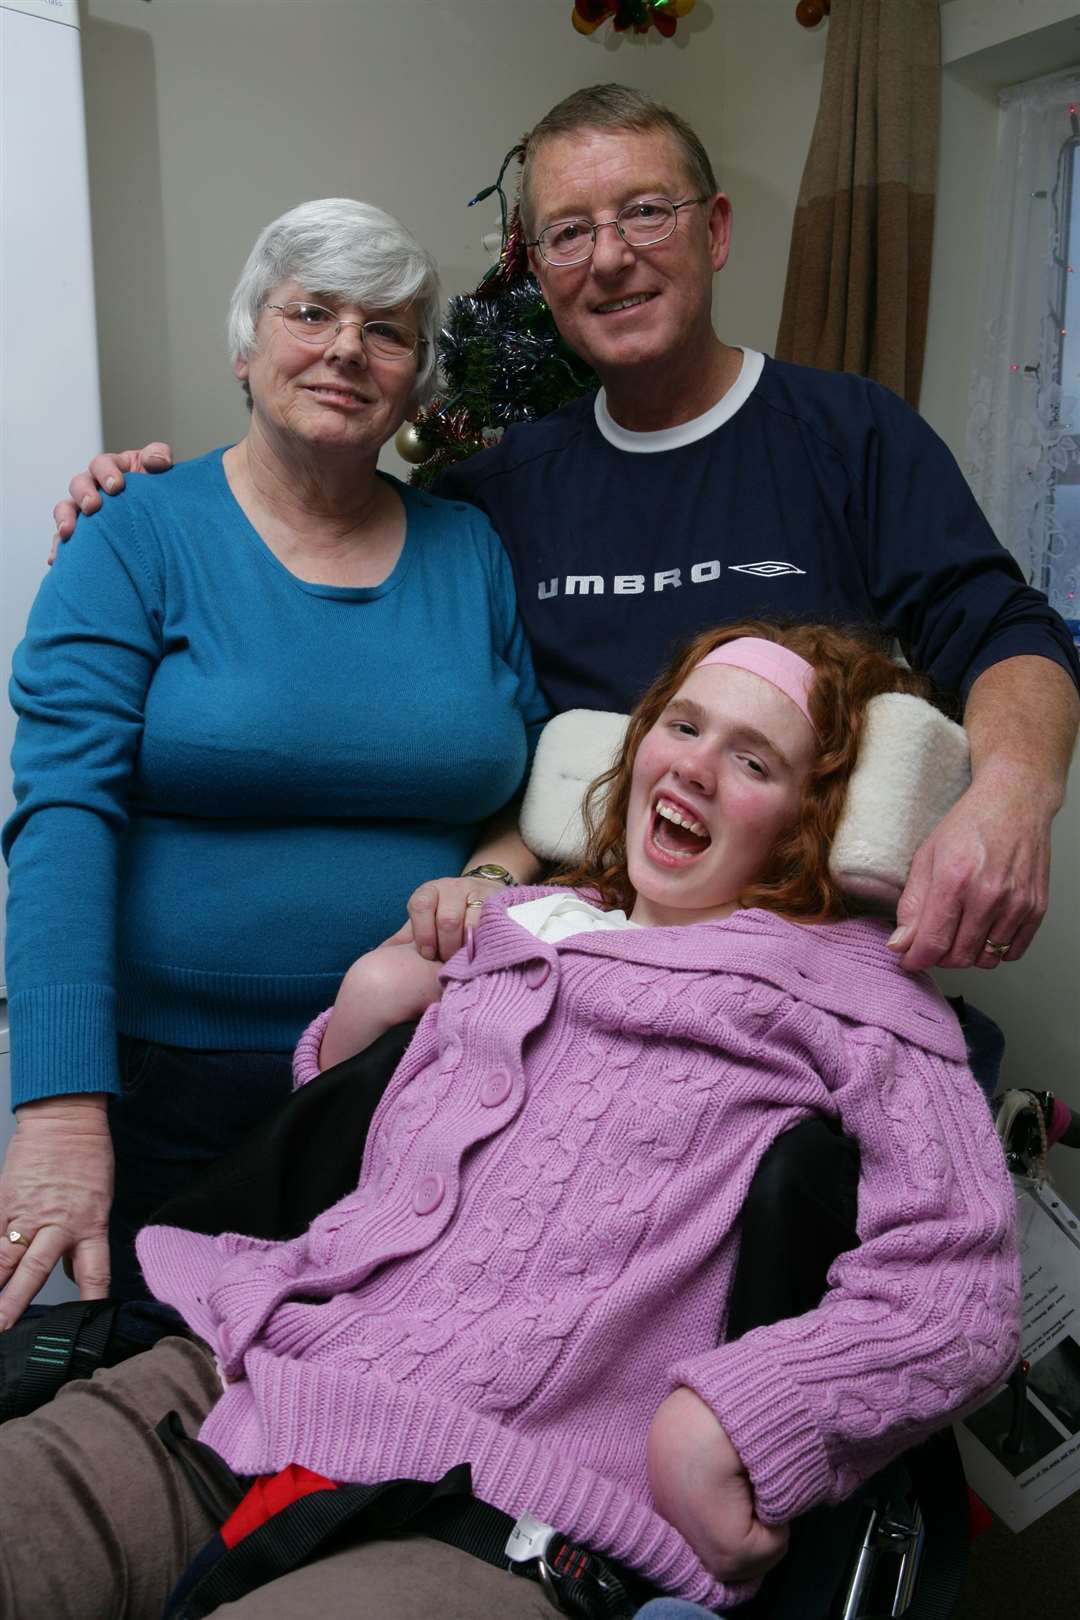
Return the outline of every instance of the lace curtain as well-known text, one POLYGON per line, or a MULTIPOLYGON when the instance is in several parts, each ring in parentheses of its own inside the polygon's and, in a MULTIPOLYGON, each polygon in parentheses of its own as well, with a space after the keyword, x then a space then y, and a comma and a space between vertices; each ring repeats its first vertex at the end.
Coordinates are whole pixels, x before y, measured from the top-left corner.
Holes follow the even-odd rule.
POLYGON ((1080 71, 1075 70, 1001 92, 1002 117, 981 278, 979 351, 971 386, 965 470, 991 526, 1017 559, 1029 583, 1042 590, 1080 636, 1080 158, 1080 71))

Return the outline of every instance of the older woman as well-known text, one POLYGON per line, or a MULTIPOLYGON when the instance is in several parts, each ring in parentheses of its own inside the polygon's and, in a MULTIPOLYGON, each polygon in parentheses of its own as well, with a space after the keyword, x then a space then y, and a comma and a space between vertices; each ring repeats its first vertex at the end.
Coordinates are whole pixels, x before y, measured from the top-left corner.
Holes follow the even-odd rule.
POLYGON ((367 204, 333 198, 301 205, 262 231, 235 290, 228 319, 233 368, 248 394, 252 419, 245 439, 140 486, 81 526, 41 589, 14 666, 16 809, 4 836, 10 865, 9 964, 16 1132, 0 1179, 0 1327, 14 1322, 60 1256, 68 1255, 84 1297, 108 1291, 126 1296, 141 1289, 129 1239, 164 1194, 228 1146, 290 1086, 289 1048, 361 948, 398 926, 415 885, 491 862, 468 886, 482 893, 521 844, 490 819, 518 790, 543 709, 518 621, 509 564, 487 521, 476 511, 412 491, 375 470, 379 450, 432 386, 439 285, 433 260, 394 219, 367 204))

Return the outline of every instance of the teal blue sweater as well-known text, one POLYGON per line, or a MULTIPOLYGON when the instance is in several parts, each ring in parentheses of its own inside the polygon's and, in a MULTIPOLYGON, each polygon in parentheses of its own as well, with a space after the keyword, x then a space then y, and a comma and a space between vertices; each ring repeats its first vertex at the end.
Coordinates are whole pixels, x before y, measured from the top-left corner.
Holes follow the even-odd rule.
POLYGON ((132 479, 127 493, 81 524, 41 587, 13 665, 12 700, 19 717, 14 753, 16 810, 3 833, 10 873, 7 935, 14 1103, 69 1091, 117 1091, 116 1032, 187 1047, 284 1049, 331 997, 350 961, 401 925, 411 889, 426 878, 459 872, 473 848, 478 824, 515 794, 545 713, 517 615, 510 564, 488 521, 476 510, 397 486, 408 515, 405 544, 393 573, 375 588, 304 584, 282 565, 254 531, 228 489, 220 450, 155 479, 132 479))

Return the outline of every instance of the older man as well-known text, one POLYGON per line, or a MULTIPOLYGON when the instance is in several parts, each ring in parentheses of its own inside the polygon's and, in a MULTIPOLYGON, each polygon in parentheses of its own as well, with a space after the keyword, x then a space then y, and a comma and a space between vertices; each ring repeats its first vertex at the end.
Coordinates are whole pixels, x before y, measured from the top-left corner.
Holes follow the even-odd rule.
MULTIPOLYGON (((996 965, 1024 954, 1047 904, 1051 820, 1060 807, 1077 722, 1080 669, 1067 630, 994 539, 950 453, 920 418, 888 391, 863 379, 787 365, 721 340, 712 326, 712 280, 727 262, 732 212, 698 137, 682 118, 636 91, 607 84, 571 94, 537 125, 528 142, 522 200, 533 268, 565 340, 598 372, 602 389, 535 424, 510 429, 500 444, 445 474, 439 492, 485 508, 510 553, 538 675, 554 705, 628 709, 679 638, 709 624, 750 614, 870 622, 896 637, 911 662, 960 698, 972 752, 973 786, 918 853, 900 907, 896 946, 906 967, 996 965)), ((443 901, 439 937, 457 938, 448 895, 431 894, 411 910, 421 938, 435 941, 433 913, 443 901)), ((133 456, 97 459, 90 471, 104 482, 152 461, 151 448, 133 456)), ((93 479, 84 474, 71 489, 85 511, 98 504, 93 479)), ((67 502, 55 511, 60 534, 69 533, 77 508, 67 502)))
POLYGON ((532 426, 511 429, 498 446, 450 471, 440 490, 484 507, 510 553, 539 678, 556 706, 628 707, 679 636, 726 618, 782 615, 877 623, 896 637, 912 663, 961 698, 974 766, 971 789, 919 852, 901 904, 898 944, 906 967, 992 965, 1025 951, 1047 906, 1050 822, 1060 805, 1077 719, 1077 660, 1066 628, 994 539, 947 449, 918 416, 884 388, 856 377, 785 365, 722 341, 712 327, 712 278, 726 264, 732 213, 699 139, 682 119, 633 90, 607 84, 572 94, 541 121, 528 142, 521 203, 533 267, 563 337, 599 374, 603 389, 532 426))

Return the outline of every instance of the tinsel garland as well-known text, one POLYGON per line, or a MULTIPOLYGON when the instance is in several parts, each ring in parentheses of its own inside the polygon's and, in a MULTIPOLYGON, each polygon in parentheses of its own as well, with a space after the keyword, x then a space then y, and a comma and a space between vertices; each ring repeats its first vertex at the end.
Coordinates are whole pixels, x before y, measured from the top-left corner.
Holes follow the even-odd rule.
MULTIPOLYGON (((501 185, 497 183, 503 211, 501 248, 498 260, 483 277, 477 289, 477 297, 494 298, 514 287, 530 276, 527 245, 520 210, 520 204, 516 204, 511 215, 507 218, 504 195, 501 185)), ((523 160, 524 148, 523 144, 507 156, 518 156, 519 161, 523 160)))
POLYGON ((508 216, 501 180, 509 161, 523 158, 523 144, 508 154, 496 184, 479 193, 476 202, 498 191, 503 209, 503 235, 500 256, 473 293, 450 298, 439 342, 440 367, 446 392, 415 418, 415 437, 429 453, 412 471, 410 482, 425 488, 447 467, 493 442, 508 425, 537 420, 598 385, 594 372, 565 345, 530 268, 519 206, 508 216))
POLYGON ((429 408, 418 415, 415 424, 418 438, 428 452, 424 462, 412 468, 409 481, 414 486, 426 488, 447 468, 485 448, 489 442, 467 411, 450 409, 441 399, 436 399, 429 408))
POLYGON ((530 422, 557 409, 598 384, 594 374, 563 342, 534 277, 528 272, 520 282, 493 295, 484 289, 450 299, 440 339, 440 363, 446 386, 444 395, 416 418, 416 431, 421 444, 430 447, 430 457, 413 469, 410 481, 425 488, 443 468, 492 442, 503 428, 519 422, 530 422))
POLYGON ((596 383, 591 372, 562 342, 535 278, 530 274, 495 298, 478 294, 456 297, 450 303, 440 345, 441 362, 451 406, 465 408, 487 428, 503 428, 517 421, 531 421, 556 409, 596 383))

